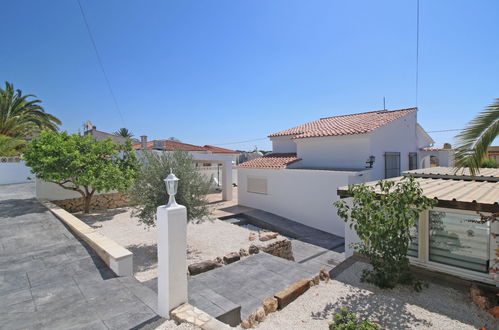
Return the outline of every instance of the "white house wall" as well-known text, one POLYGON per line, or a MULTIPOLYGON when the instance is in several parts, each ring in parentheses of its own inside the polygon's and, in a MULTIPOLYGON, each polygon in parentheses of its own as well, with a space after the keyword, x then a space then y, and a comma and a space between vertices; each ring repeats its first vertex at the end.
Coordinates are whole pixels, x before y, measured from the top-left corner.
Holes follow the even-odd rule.
POLYGON ((297 151, 297 147, 294 139, 293 141, 292 138, 294 136, 282 136, 280 137, 274 137, 270 138, 272 142, 272 149, 274 153, 296 153, 297 151))
MULTIPOLYGON (((409 169, 409 152, 418 152, 416 128, 417 119, 416 112, 412 112, 377 129, 369 134, 371 138, 369 153, 376 157, 372 172, 372 180, 385 179, 385 152, 400 152, 401 168, 401 172, 409 169)), ((352 153, 357 151, 355 149, 352 153)))
POLYGON ((257 208, 333 234, 344 237, 345 227, 344 221, 337 214, 333 202, 338 200, 337 188, 352 183, 366 182, 370 180, 369 171, 358 172, 290 169, 264 169, 238 168, 238 200, 240 205, 257 208), (251 193, 247 191, 247 177, 258 178, 265 178, 267 182, 267 194, 251 193))
POLYGON ((365 168, 365 163, 370 154, 369 136, 367 135, 342 136, 296 139, 297 151, 297 157, 302 159, 296 166, 311 168, 344 168, 348 169, 357 168, 365 168))

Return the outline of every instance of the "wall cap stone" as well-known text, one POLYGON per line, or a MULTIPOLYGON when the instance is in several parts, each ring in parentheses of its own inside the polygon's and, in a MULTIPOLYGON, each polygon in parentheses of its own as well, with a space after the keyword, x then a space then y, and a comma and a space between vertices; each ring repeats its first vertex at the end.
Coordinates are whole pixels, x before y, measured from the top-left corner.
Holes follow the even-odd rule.
POLYGON ((73 215, 60 207, 51 202, 44 200, 39 201, 53 214, 73 231, 73 233, 86 242, 113 271, 119 276, 129 276, 133 275, 133 253, 127 249, 112 240, 101 234, 73 215))

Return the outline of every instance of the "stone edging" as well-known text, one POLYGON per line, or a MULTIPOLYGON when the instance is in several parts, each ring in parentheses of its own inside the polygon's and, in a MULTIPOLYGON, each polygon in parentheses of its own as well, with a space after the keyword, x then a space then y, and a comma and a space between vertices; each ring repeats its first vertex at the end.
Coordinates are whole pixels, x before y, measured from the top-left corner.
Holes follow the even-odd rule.
POLYGON ((204 330, 230 329, 231 327, 214 318, 201 310, 187 303, 183 304, 170 312, 171 318, 180 323, 187 322, 199 327, 204 330))
POLYGON ((40 201, 46 208, 73 231, 77 236, 88 244, 110 268, 117 276, 129 276, 133 275, 133 253, 105 236, 99 233, 93 228, 89 226, 75 216, 51 202, 47 201, 40 201))

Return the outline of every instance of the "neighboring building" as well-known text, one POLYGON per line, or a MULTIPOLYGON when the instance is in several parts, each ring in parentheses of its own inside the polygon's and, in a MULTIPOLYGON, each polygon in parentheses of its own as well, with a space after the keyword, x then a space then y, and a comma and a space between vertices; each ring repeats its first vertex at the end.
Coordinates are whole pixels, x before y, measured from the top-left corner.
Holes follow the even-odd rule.
POLYGON ((264 154, 260 151, 259 150, 255 150, 251 152, 241 152, 239 155, 237 164, 242 163, 258 158, 263 157, 264 154))
POLYGON ((487 150, 486 157, 492 160, 494 160, 499 163, 499 146, 490 146, 487 150))
MULTIPOLYGON (((89 135, 93 136, 96 140, 100 141, 105 140, 111 138, 112 141, 116 143, 120 143, 124 144, 126 140, 126 138, 122 136, 120 136, 97 130, 95 125, 94 127, 94 125, 85 128, 84 135, 89 135)), ((90 126, 92 124, 88 122, 87 122, 90 126)), ((137 141, 132 139, 132 141, 136 142, 137 141)))
MULTIPOLYGON (((499 222, 481 222, 480 215, 490 216, 494 213, 499 214, 499 169, 481 169, 479 175, 472 177, 467 170, 461 170, 456 173, 455 169, 447 167, 437 167, 408 171, 403 174, 415 177, 426 197, 435 199, 439 202, 436 207, 422 213, 414 231, 414 240, 411 244, 409 254, 411 263, 418 266, 459 276, 463 278, 485 282, 499 284, 499 276, 493 270, 499 271, 498 259, 499 229, 499 222)), ((345 241, 346 257, 351 256, 354 252, 350 244, 360 241, 355 232, 347 223, 345 227, 345 241)), ((338 194, 343 197, 348 197, 348 186, 338 188, 338 194)), ((366 184, 376 185, 376 181, 366 184)), ((400 180, 399 176, 392 180, 400 180)))
MULTIPOLYGON (((235 165, 240 152, 232 150, 209 145, 200 146, 191 144, 184 143, 179 141, 171 140, 163 140, 165 139, 148 141, 146 136, 144 135, 139 138, 141 138, 140 142, 137 143, 132 147, 136 150, 161 150, 165 151, 182 150, 188 151, 191 155, 210 154, 217 155, 221 155, 229 157, 235 165)), ((216 166, 218 163, 211 163, 207 162, 199 165, 206 166, 216 166)))
MULTIPOLYGON (((431 138, 417 122, 417 108, 390 111, 386 110, 324 118, 270 135, 273 147, 273 152, 262 157, 240 164, 238 168, 238 190, 239 204, 264 210, 343 237, 344 233, 344 223, 337 215, 333 203, 336 199, 336 189, 341 186, 373 180, 395 177, 401 175, 402 171, 420 168, 423 159, 428 157, 428 165, 430 156, 434 154, 438 156, 440 151, 428 151, 434 142, 431 138)), ((447 159, 442 161, 450 165, 452 160, 447 159)), ((445 155, 451 151, 445 150, 445 155)))

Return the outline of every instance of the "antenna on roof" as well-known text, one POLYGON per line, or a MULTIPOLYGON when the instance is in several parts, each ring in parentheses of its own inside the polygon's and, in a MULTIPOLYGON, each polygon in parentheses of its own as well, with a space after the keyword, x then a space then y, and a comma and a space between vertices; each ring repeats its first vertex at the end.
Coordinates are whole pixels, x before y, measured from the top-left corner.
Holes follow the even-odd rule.
POLYGON ((386 109, 385 96, 384 98, 383 96, 383 110, 387 110, 386 109))

